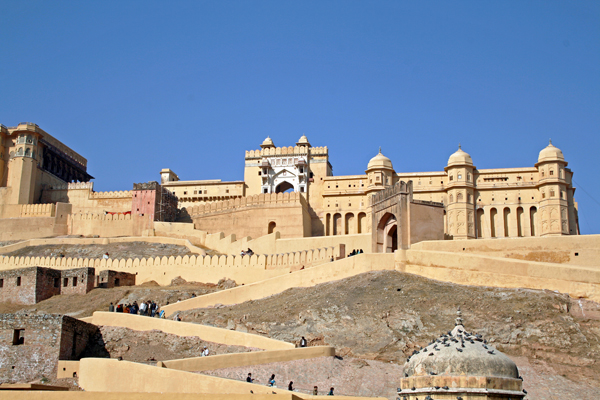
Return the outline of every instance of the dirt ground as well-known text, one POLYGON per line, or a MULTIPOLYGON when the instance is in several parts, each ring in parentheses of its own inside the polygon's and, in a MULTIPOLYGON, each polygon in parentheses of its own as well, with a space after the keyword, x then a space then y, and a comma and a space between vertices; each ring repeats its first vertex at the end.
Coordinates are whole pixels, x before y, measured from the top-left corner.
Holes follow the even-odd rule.
POLYGON ((525 379, 525 387, 530 393, 529 399, 541 399, 566 398, 557 393, 579 398, 595 398, 600 384, 600 304, 586 301, 579 302, 559 293, 521 289, 505 289, 467 286, 444 283, 394 271, 380 271, 360 275, 340 281, 323 284, 310 288, 295 288, 265 299, 220 308, 189 310, 181 314, 187 320, 263 335, 296 343, 304 335, 312 345, 333 345, 340 356, 403 365, 407 355, 453 327, 457 306, 461 307, 466 327, 471 331, 480 333, 495 347, 517 360, 533 379, 525 379), (554 392, 549 393, 547 387, 553 381, 556 385, 554 392))

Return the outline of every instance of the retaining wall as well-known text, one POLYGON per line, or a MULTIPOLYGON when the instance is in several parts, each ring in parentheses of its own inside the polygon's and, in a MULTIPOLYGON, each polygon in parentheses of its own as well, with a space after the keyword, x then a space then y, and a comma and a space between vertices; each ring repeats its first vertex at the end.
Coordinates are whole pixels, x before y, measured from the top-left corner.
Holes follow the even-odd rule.
POLYGON ((108 312, 93 312, 92 321, 94 325, 123 327, 139 331, 147 331, 155 329, 168 333, 180 336, 197 336, 207 341, 229 345, 252 347, 267 350, 276 350, 291 349, 296 348, 294 344, 281 341, 262 336, 241 332, 198 324, 150 317, 124 313, 108 312))
POLYGON ((593 267, 577 266, 554 263, 546 263, 463 253, 411 249, 396 252, 396 261, 397 269, 429 278, 453 283, 483 286, 540 289, 554 290, 569 294, 573 297, 580 297, 589 298, 596 301, 600 301, 600 267, 593 267))
POLYGON ((232 367, 239 367, 277 362, 286 362, 295 360, 308 359, 322 357, 335 357, 335 348, 326 346, 316 346, 312 347, 298 348, 286 350, 279 350, 256 352, 217 355, 208 357, 198 357, 165 361, 161 362, 163 367, 173 369, 187 371, 202 371, 213 370, 232 367))
POLYGON ((294 287, 310 287, 318 284, 342 279, 366 272, 377 270, 394 270, 394 253, 386 254, 362 254, 324 264, 308 269, 298 271, 251 284, 209 294, 162 307, 166 314, 170 315, 175 312, 198 308, 202 308, 219 304, 227 305, 240 303, 251 300, 255 300, 277 294, 294 287))

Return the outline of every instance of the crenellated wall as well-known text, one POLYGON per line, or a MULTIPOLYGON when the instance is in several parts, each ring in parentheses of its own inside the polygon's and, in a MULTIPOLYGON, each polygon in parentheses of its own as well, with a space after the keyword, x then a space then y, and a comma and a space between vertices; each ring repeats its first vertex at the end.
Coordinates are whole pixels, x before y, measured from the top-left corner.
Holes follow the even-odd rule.
POLYGON ((19 205, 20 209, 20 213, 19 217, 23 218, 24 217, 55 217, 56 205, 54 204, 23 204, 19 205))
POLYGON ((277 147, 267 148, 255 150, 246 151, 245 154, 246 159, 251 158, 258 158, 268 156, 291 155, 306 155, 310 153, 312 155, 324 155, 328 154, 328 150, 327 146, 319 147, 313 147, 309 148, 304 146, 291 146, 285 147, 277 147))
POLYGON ((121 212, 132 211, 132 191, 119 191, 93 192, 93 182, 82 182, 80 183, 71 183, 60 185, 51 185, 44 188, 41 199, 43 203, 51 203, 62 202, 71 204, 73 208, 73 212, 90 212, 94 213, 113 212, 121 212))
POLYGON ((176 277, 180 276, 189 281, 195 281, 207 283, 216 283, 224 277, 235 280, 238 284, 255 282, 294 271, 303 267, 307 268, 329 262, 333 258, 340 258, 340 248, 332 247, 282 254, 243 256, 210 256, 196 255, 188 256, 123 259, 101 259, 42 257, 17 257, 0 256, 0 270, 6 270, 31 266, 38 266, 49 267, 62 270, 67 269, 90 267, 100 270, 107 269, 132 273, 136 275, 136 283, 139 284, 153 280, 162 285, 167 285, 176 277))

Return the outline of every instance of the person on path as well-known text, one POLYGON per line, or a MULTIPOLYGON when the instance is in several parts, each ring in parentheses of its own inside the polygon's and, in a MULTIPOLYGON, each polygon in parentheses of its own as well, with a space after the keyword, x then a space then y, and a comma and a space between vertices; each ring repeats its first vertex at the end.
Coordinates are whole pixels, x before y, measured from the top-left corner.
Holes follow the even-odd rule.
POLYGON ((268 381, 268 386, 272 387, 276 387, 275 377, 275 373, 274 375, 273 373, 268 381))
POLYGON ((313 395, 316 395, 314 396, 318 395, 318 387, 316 386, 314 386, 313 393, 313 395))
POLYGON ((300 342, 300 347, 307 347, 307 341, 303 335, 300 342))
POLYGON ((334 396, 334 389, 335 388, 331 387, 329 392, 328 395, 329 396, 334 396))
POLYGON ((293 381, 290 381, 288 386, 288 390, 290 391, 294 391, 293 385, 293 381))
POLYGON ((254 379, 252 379, 252 374, 250 373, 248 373, 248 375, 246 379, 246 382, 251 383, 255 382, 254 381, 254 379))
POLYGON ((204 346, 204 348, 201 354, 202 358, 203 357, 209 356, 209 351, 207 347, 208 346, 204 346))
POLYGON ((115 310, 114 304, 111 302, 109 306, 109 312, 114 312, 115 310))

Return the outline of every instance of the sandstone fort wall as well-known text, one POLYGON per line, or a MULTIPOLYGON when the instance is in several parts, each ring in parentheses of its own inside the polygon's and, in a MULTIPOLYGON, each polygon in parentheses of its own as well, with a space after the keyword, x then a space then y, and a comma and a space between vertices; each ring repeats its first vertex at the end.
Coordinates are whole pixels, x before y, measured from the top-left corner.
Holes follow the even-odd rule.
POLYGON ((133 314, 110 312, 94 312, 91 320, 94 325, 123 327, 138 331, 146 331, 157 329, 167 333, 174 334, 180 336, 197 336, 205 340, 221 344, 251 347, 267 350, 278 350, 294 348, 294 344, 281 341, 258 335, 193 323, 188 323, 180 321, 174 321, 166 319, 152 318, 133 314))

